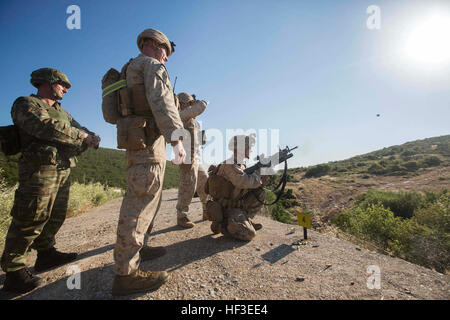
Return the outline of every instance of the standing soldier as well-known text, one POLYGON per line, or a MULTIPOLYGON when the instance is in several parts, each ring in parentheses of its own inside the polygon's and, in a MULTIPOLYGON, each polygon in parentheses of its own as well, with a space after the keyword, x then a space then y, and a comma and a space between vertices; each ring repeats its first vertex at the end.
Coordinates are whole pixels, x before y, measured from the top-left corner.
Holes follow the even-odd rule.
POLYGON ((255 237, 256 231, 262 228, 261 224, 252 221, 255 215, 262 209, 265 198, 265 193, 262 187, 270 182, 270 176, 261 176, 259 170, 251 174, 244 173, 246 166, 244 162, 244 158, 249 158, 251 147, 255 144, 255 140, 252 135, 248 136, 241 135, 233 137, 230 141, 228 146, 233 152, 232 158, 228 159, 217 166, 211 166, 209 169, 209 176, 206 187, 206 191, 212 198, 207 205, 209 218, 212 222, 211 229, 216 234, 221 232, 224 234, 240 240, 249 241, 255 237))
POLYGON ((178 162, 184 161, 185 153, 183 146, 180 140, 172 142, 172 135, 175 130, 183 129, 183 125, 179 115, 175 97, 170 82, 168 73, 164 65, 174 50, 174 44, 160 31, 153 29, 146 29, 137 37, 137 44, 141 54, 129 62, 122 70, 125 74, 127 87, 126 96, 121 95, 121 102, 131 101, 133 105, 129 108, 131 115, 121 119, 118 124, 119 128, 125 125, 127 133, 126 155, 128 163, 127 175, 128 189, 121 206, 117 232, 117 240, 114 251, 115 265, 114 270, 116 274, 112 290, 113 295, 123 295, 155 289, 159 287, 167 281, 169 277, 168 273, 164 271, 160 272, 142 271, 139 267, 140 261, 165 253, 148 251, 156 248, 142 247, 146 233, 150 233, 153 222, 161 202, 162 188, 166 162, 166 142, 172 144, 178 162))
POLYGON ((195 117, 201 114, 206 108, 208 102, 195 100, 193 96, 183 92, 177 95, 180 105, 180 117, 183 122, 184 127, 189 133, 189 140, 183 141, 183 145, 191 161, 180 165, 180 184, 178 192, 177 213, 177 225, 186 228, 192 228, 195 224, 188 219, 187 214, 189 210, 189 206, 196 190, 197 189, 203 208, 203 220, 207 220, 206 209, 206 200, 207 196, 204 190, 205 184, 208 176, 201 163, 199 148, 203 141, 203 135, 199 124, 195 117))
POLYGON ((77 253, 62 253, 55 249, 55 236, 66 218, 70 185, 69 180, 70 168, 75 166, 75 157, 89 147, 98 148, 99 137, 79 125, 66 110, 62 108, 59 102, 71 86, 66 74, 51 68, 42 68, 31 73, 31 84, 38 89, 37 95, 19 98, 14 102, 11 113, 13 121, 19 132, 22 154, 19 160, 19 186, 15 194, 14 203, 11 213, 13 218, 6 237, 5 246, 1 261, 1 267, 7 273, 3 287, 5 291, 24 293, 34 289, 40 284, 40 278, 32 275, 26 267, 26 255, 30 247, 38 251, 35 267, 35 271, 40 272, 68 263, 76 259, 77 253))

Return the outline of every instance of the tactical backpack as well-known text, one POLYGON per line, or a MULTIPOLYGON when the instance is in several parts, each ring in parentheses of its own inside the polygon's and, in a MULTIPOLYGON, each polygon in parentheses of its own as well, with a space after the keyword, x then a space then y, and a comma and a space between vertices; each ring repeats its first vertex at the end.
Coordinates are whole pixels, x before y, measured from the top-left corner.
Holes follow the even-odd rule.
POLYGON ((102 77, 102 110, 103 116, 105 121, 111 124, 116 124, 120 117, 119 108, 119 98, 118 91, 122 88, 126 87, 126 79, 121 79, 120 74, 116 69, 112 68, 102 77))
POLYGON ((102 109, 104 120, 109 123, 117 125, 117 148, 136 151, 145 149, 147 146, 152 144, 161 134, 158 129, 146 97, 144 85, 138 85, 131 87, 127 87, 126 78, 126 71, 132 58, 122 68, 120 73, 112 67, 105 75, 102 80, 102 109))
POLYGON ((1 150, 5 155, 9 156, 14 155, 20 152, 21 150, 20 137, 18 128, 14 124, 9 126, 4 126, 0 127, 0 146, 1 150))

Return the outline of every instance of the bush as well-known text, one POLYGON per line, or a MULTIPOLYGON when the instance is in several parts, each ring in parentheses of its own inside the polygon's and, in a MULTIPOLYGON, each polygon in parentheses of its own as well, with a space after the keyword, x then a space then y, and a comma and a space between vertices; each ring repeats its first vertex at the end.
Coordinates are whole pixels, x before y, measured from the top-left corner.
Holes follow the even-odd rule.
POLYGON ((385 168, 384 168, 377 163, 375 163, 368 168, 368 173, 378 175, 384 174, 385 172, 385 168))
POLYGON ((385 208, 389 208, 394 214, 396 216, 406 218, 411 218, 413 215, 415 210, 420 207, 424 204, 425 198, 420 193, 414 192, 399 192, 399 193, 388 191, 384 191, 370 190, 366 193, 358 196, 356 203, 364 209, 370 206, 375 204, 384 206, 385 208))
MULTIPOLYGON (((273 205, 269 206, 268 205, 268 210, 273 220, 275 220, 284 223, 291 224, 292 222, 292 218, 291 216, 283 206, 280 199, 280 201, 273 205)), ((267 192, 266 202, 269 203, 273 202, 276 198, 275 194, 271 192, 267 192)))
POLYGON ((364 240, 372 242, 380 248, 407 260, 436 270, 443 273, 447 272, 450 267, 450 199, 448 192, 445 188, 442 192, 426 192, 424 196, 413 192, 409 193, 393 195, 385 192, 371 190, 359 198, 353 207, 340 213, 332 218, 331 222, 337 225, 343 230, 364 240), (387 207, 382 203, 392 203, 395 196, 399 202, 406 202, 415 207, 411 219, 404 219, 395 215, 391 209, 387 207), (373 201, 375 199, 380 201, 373 201))
POLYGON ((407 162, 406 162, 402 165, 409 171, 415 171, 419 169, 419 166, 417 162, 415 161, 409 161, 407 162))
POLYGON ((13 205, 14 195, 16 187, 9 187, 4 176, 4 172, 0 167, 0 244, 4 243, 6 233, 9 227, 11 220, 10 212, 13 205))
POLYGON ((305 176, 306 178, 315 177, 319 177, 327 174, 330 170, 330 166, 326 164, 320 164, 310 168, 306 171, 305 176))
POLYGON ((74 216, 80 214, 93 207, 100 206, 108 201, 123 195, 123 193, 121 189, 110 188, 101 184, 97 182, 96 183, 82 184, 76 182, 71 185, 68 207, 67 217, 74 216))
POLYGON ((435 166, 439 166, 442 162, 439 158, 435 156, 430 156, 432 157, 427 157, 422 160, 423 164, 426 166, 430 167, 435 166))

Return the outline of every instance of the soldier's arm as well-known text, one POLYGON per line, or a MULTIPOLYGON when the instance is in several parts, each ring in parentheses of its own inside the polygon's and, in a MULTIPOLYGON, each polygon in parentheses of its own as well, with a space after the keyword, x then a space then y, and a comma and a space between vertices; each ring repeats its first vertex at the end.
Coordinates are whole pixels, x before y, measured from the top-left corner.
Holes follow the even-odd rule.
POLYGON ((149 61, 144 68, 144 82, 146 90, 146 96, 156 122, 157 126, 167 142, 171 142, 171 136, 173 131, 177 129, 183 129, 183 124, 180 118, 166 69, 162 64, 155 64, 149 61))
POLYGON ((77 146, 81 146, 86 133, 73 126, 67 126, 67 124, 59 121, 50 117, 46 109, 31 103, 25 99, 18 99, 14 104, 11 112, 14 124, 16 125, 30 135, 42 140, 69 145, 77 146))
POLYGON ((222 176, 228 180, 236 187, 240 189, 254 189, 262 186, 261 178, 256 172, 251 174, 246 174, 244 171, 237 167, 232 165, 222 165, 217 173, 222 176))
POLYGON ((199 115, 205 111, 206 107, 207 106, 205 102, 201 101, 197 101, 194 105, 190 106, 179 112, 180 113, 180 117, 183 122, 195 117, 199 115))

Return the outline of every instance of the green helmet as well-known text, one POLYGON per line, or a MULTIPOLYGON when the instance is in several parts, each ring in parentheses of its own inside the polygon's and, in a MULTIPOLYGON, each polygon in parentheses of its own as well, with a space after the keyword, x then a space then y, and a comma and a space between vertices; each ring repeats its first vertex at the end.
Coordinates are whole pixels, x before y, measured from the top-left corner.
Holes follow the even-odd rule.
POLYGON ((41 83, 47 82, 51 85, 57 83, 62 83, 66 88, 70 88, 71 84, 67 76, 62 72, 58 70, 51 68, 42 68, 32 72, 30 81, 33 86, 37 88, 39 87, 41 83))

